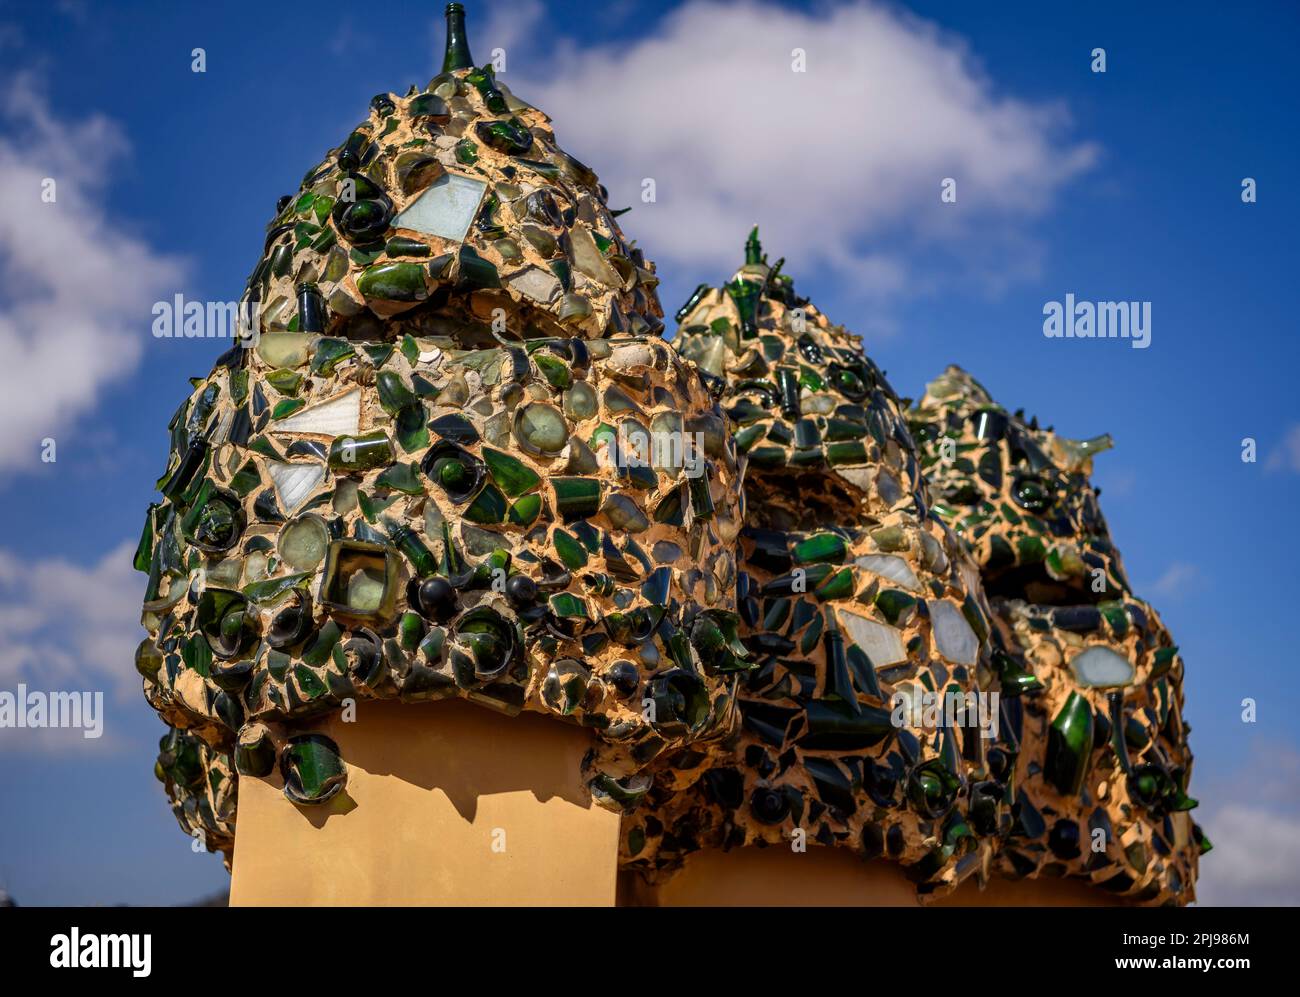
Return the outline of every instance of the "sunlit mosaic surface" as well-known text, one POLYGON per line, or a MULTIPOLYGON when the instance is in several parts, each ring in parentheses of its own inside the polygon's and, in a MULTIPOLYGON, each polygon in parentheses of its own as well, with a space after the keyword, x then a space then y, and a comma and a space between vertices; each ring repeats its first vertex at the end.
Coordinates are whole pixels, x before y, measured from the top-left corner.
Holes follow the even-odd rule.
POLYGON ((995 836, 1010 823, 1006 786, 998 779, 1011 773, 1010 759, 989 755, 977 729, 942 729, 923 715, 924 695, 974 692, 989 686, 988 614, 974 565, 952 533, 928 510, 929 500, 900 401, 883 375, 862 352, 859 338, 834 324, 795 291, 791 278, 766 262, 755 230, 746 247, 746 263, 722 288, 699 287, 679 314, 679 349, 725 383, 724 405, 746 460, 746 516, 740 544, 739 606, 743 640, 759 666, 743 677, 739 693, 742 730, 717 746, 672 761, 676 780, 658 779, 648 805, 624 822, 623 863, 653 879, 672 872, 689 853, 703 847, 834 845, 899 862, 924 893, 944 892, 970 876, 986 876, 995 836), (910 704, 896 723, 889 705, 897 694, 910 704))
POLYGON ((909 412, 852 334, 822 316, 750 234, 744 266, 719 288, 702 283, 678 313, 676 349, 664 342, 654 267, 622 233, 593 172, 558 148, 548 119, 471 62, 459 5, 451 4, 445 69, 423 90, 374 97, 369 116, 279 204, 244 296, 254 348, 232 347, 175 412, 168 461, 134 561, 149 578, 136 663, 148 699, 169 726, 155 766, 181 827, 230 859, 240 778, 275 778, 293 803, 319 807, 347 789, 347 760, 311 724, 350 701, 461 698, 509 715, 533 710, 595 732, 583 773, 595 801, 624 814, 620 861, 651 881, 670 875, 699 848, 833 846, 901 866, 924 898, 991 877, 1076 876, 1136 902, 1192 901, 1198 855, 1210 845, 1188 814, 1191 762, 1182 715, 1182 660, 1154 610, 1133 596, 1088 477, 1109 437, 1073 442, 1003 409, 966 373, 950 367, 909 412), (946 693, 1000 695, 997 737, 932 721, 923 704, 946 693))
POLYGON ((184 828, 205 830, 210 847, 228 849, 236 779, 278 774, 295 803, 325 803, 346 786, 346 764, 328 738, 302 735, 302 727, 348 700, 462 698, 504 713, 539 711, 597 732, 586 775, 595 800, 616 810, 633 806, 650 784, 643 771, 662 752, 727 732, 734 725, 733 688, 746 663, 736 635, 734 542, 740 525, 739 473, 734 442, 702 376, 657 337, 653 267, 625 242, 593 174, 557 150, 543 114, 518 102, 470 62, 454 31, 446 69, 423 93, 375 98, 369 118, 280 207, 245 297, 256 306, 257 345, 230 349, 181 405, 171 423, 171 452, 140 541, 135 565, 149 578, 137 662, 148 701, 179 731, 159 764, 184 828))
POLYGON ((994 613, 995 655, 1007 697, 1004 714, 1016 752, 1014 827, 997 856, 1000 873, 1016 878, 1044 874, 1086 877, 1101 888, 1146 903, 1193 901, 1198 857, 1210 844, 1188 813, 1196 804, 1185 792, 1193 764, 1182 714, 1183 660, 1155 610, 1132 594, 1090 478, 1093 456, 1111 447, 1109 437, 1070 441, 996 404, 980 384, 959 368, 948 367, 909 414, 939 511, 967 542, 979 562, 994 613))

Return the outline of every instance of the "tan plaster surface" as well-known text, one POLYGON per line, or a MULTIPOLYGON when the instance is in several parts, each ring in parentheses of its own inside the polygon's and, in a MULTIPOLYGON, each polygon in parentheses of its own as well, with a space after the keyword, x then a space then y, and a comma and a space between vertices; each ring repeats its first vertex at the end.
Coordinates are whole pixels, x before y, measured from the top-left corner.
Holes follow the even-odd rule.
POLYGON ((511 719, 461 701, 412 704, 360 702, 354 724, 332 717, 316 728, 338 742, 349 769, 346 789, 319 808, 298 808, 283 797, 279 779, 242 779, 230 905, 613 905, 615 894, 619 817, 590 803, 582 786, 580 761, 592 742, 587 731, 526 714, 511 719), (504 850, 493 850, 504 832, 504 850))
MULTIPOLYGON (((881 860, 866 861, 844 849, 811 846, 801 854, 784 847, 744 847, 725 852, 711 848, 689 856, 683 868, 657 887, 649 887, 634 873, 626 873, 620 878, 619 904, 630 906, 884 906, 915 907, 920 905, 913 885, 895 864, 881 860)), ((1122 900, 1081 882, 1067 879, 1046 878, 1016 881, 993 879, 982 892, 971 878, 952 893, 925 905, 961 907, 970 906, 1122 906, 1122 900)))

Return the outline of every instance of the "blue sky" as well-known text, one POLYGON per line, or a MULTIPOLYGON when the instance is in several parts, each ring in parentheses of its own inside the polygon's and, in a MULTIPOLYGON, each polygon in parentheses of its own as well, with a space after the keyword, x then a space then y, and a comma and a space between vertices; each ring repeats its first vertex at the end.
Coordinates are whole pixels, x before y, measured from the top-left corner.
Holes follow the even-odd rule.
MULTIPOLYGON (((904 5, 520 4, 468 2, 471 40, 479 62, 504 47, 507 84, 552 115, 560 143, 600 172, 615 202, 635 205, 623 227, 659 265, 669 313, 700 280, 719 281, 739 262, 747 224, 761 223, 766 247, 830 317, 858 331, 899 392, 913 397, 950 361, 970 369, 1008 408, 1022 407, 1071 436, 1112 432, 1117 448, 1097 459, 1103 506, 1138 591, 1158 607, 1183 651, 1201 819, 1218 846, 1203 864, 1204 900, 1300 902, 1300 728, 1289 710, 1300 692, 1294 643, 1300 450, 1296 330, 1297 10, 1291 3, 1155 5, 921 2, 904 5), (1065 296, 1152 302, 1152 345, 1043 338, 1042 307, 1065 296), (958 203, 939 203, 942 178, 957 179, 958 203), (1258 203, 1241 202, 1242 178, 1258 181, 1258 203), (792 48, 806 49, 808 73, 791 73, 792 48), (1242 463, 1242 438, 1257 440, 1259 461, 1242 463), (1257 723, 1240 720, 1245 697, 1259 702, 1257 723), (1106 73, 1089 70, 1094 47, 1106 49, 1106 73), (656 202, 641 202, 642 178, 656 179, 656 202)), ((131 663, 142 580, 127 564, 166 452, 165 426, 193 376, 206 373, 220 345, 150 337, 150 305, 159 298, 235 299, 257 257, 275 202, 363 117, 372 94, 427 83, 441 57, 441 4, 392 2, 379 9, 340 4, 144 3, 0 5, 0 409, 10 423, 0 454, 0 685, 105 690, 107 732, 101 741, 0 732, 0 885, 23 903, 180 903, 225 886, 218 859, 190 852, 150 771, 162 727, 142 700, 131 663), (59 182, 55 204, 40 202, 42 178, 59 182), (57 461, 41 463, 40 440, 56 439, 57 461), (206 49, 207 72, 190 71, 194 47, 206 49)))

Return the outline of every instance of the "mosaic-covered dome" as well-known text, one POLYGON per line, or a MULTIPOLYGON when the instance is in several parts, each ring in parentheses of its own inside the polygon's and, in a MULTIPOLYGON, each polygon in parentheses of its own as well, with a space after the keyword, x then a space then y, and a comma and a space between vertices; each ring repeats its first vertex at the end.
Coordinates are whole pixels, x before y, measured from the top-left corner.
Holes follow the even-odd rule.
POLYGON ((679 326, 678 349, 707 373, 726 380, 726 406, 739 448, 748 456, 747 493, 751 507, 745 522, 782 530, 805 530, 856 516, 860 504, 870 505, 875 493, 886 506, 911 498, 920 477, 906 425, 887 414, 898 411, 898 401, 880 371, 862 351, 859 337, 832 323, 810 302, 795 295, 792 278, 782 272, 784 259, 769 267, 754 227, 745 245, 746 263, 720 288, 701 283, 676 315, 679 326))
POLYGON ((938 512, 959 531, 979 564, 989 594, 1022 595, 1032 601, 1055 602, 1076 598, 1115 597, 1129 591, 1129 584, 1089 479, 1092 458, 1113 446, 1108 434, 1079 442, 1038 427, 1036 420, 1024 421, 995 403, 974 377, 952 365, 927 386, 925 394, 909 414, 913 433, 923 449, 926 475, 938 512))
POLYGON ((976 728, 939 727, 924 709, 925 693, 963 696, 995 687, 988 646, 989 613, 974 564, 930 507, 901 401, 853 336, 795 294, 791 279, 766 262, 755 229, 746 245, 746 263, 722 288, 699 287, 679 314, 679 350, 725 384, 723 403, 747 462, 745 528, 741 531, 738 594, 742 639, 756 665, 738 688, 742 729, 721 743, 673 757, 676 780, 659 779, 643 809, 624 821, 622 864, 652 879, 671 872, 696 849, 793 842, 843 847, 903 864, 923 895, 944 892, 971 875, 983 878, 992 860, 992 841, 1010 824, 1008 784, 1013 762, 976 728))
MULTIPOLYGON (((319 294, 320 332, 355 339, 399 340, 402 336, 449 336, 464 348, 546 337, 656 336, 663 328, 654 267, 623 235, 595 173, 558 147, 548 116, 513 95, 488 64, 475 69, 464 33, 452 26, 442 70, 424 90, 373 97, 368 118, 306 174, 298 194, 283 197, 268 228, 263 255, 249 280, 244 302, 266 332, 299 331, 301 287, 306 283, 319 294)), ((464 13, 452 4, 448 16, 461 26, 464 13)))
POLYGON ((186 830, 202 829, 211 847, 226 849, 239 777, 280 777, 295 804, 323 803, 345 787, 348 769, 335 744, 309 727, 346 700, 463 698, 508 714, 530 709, 585 726, 596 734, 585 775, 596 802, 615 809, 631 807, 650 785, 643 771, 659 754, 727 733, 734 724, 733 686, 748 664, 736 635, 734 542, 740 526, 739 466, 723 414, 701 375, 657 336, 653 267, 623 240, 594 175, 556 147, 545 118, 470 64, 461 8, 451 3, 445 69, 423 93, 375 98, 370 119, 309 173, 299 194, 282 202, 247 292, 257 314, 248 342, 232 348, 194 388, 171 422, 171 453, 135 561, 149 575, 137 661, 148 700, 172 728, 158 767, 186 830))
POLYGON ((909 415, 940 513, 966 541, 981 566, 994 615, 994 654, 1006 698, 1005 735, 1015 759, 1015 823, 996 859, 1000 873, 1015 878, 1046 875, 1085 877, 1101 888, 1143 903, 1186 903, 1193 900, 1198 857, 1210 844, 1188 813, 1196 804, 1186 793, 1192 762, 1182 710, 1183 660, 1155 610, 1132 594, 1090 480, 1092 456, 1110 446, 1109 437, 1073 442, 1001 408, 968 373, 949 366, 909 415))
POLYGON ((1007 647, 1042 689, 1031 689, 1008 714, 1021 750, 1017 756, 1015 826, 998 858, 1002 873, 1015 879, 1041 874, 1084 877, 1103 889, 1151 903, 1193 901, 1198 855, 1209 843, 1187 812, 1197 805, 1185 792, 1192 760, 1182 719, 1181 660, 1169 634, 1153 609, 1135 598, 1098 608, 1081 606, 1052 607, 1015 600, 993 599, 994 618, 1007 647))

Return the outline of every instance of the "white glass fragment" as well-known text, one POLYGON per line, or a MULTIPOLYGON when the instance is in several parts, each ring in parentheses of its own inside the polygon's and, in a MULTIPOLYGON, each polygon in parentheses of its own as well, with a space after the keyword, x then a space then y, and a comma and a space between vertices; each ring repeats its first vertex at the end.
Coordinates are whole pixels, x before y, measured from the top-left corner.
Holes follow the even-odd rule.
POLYGON ((275 433, 310 434, 329 436, 355 435, 359 433, 361 392, 358 387, 317 404, 309 407, 271 425, 270 430, 275 433))
POLYGON ((1115 687, 1127 685, 1132 681, 1136 670, 1128 660, 1111 649, 1098 645, 1093 645, 1085 649, 1071 660, 1070 665, 1080 685, 1094 687, 1115 687))
POLYGON ((960 664, 972 665, 976 662, 979 644, 978 638, 960 610, 950 602, 934 601, 929 604, 935 641, 940 654, 951 661, 960 664))
POLYGON ((267 467, 283 507, 289 513, 295 512, 298 508, 324 479, 325 473, 324 465, 313 463, 292 463, 270 462, 267 467))
POLYGON ((457 174, 445 173, 411 204, 394 218, 392 227, 410 230, 459 242, 463 240, 476 214, 486 186, 486 182, 457 174))
POLYGON ((895 555, 881 554, 860 555, 856 560, 858 566, 865 568, 909 589, 916 590, 920 588, 919 582, 907 561, 895 555))
POLYGON ((841 627, 845 632, 849 641, 858 645, 868 656, 873 666, 878 668, 904 661, 907 657, 900 632, 894 628, 845 611, 839 611, 838 616, 841 627))

